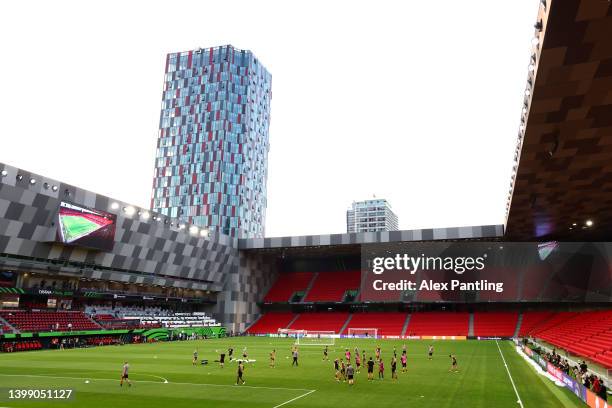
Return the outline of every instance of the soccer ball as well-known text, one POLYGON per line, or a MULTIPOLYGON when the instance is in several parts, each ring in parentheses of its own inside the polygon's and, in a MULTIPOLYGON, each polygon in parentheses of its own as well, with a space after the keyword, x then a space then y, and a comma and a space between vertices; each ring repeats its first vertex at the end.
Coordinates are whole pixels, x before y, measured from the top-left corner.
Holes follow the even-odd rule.
POLYGON ((85 382, 87 385, 90 381, 89 380, 85 380, 85 382))

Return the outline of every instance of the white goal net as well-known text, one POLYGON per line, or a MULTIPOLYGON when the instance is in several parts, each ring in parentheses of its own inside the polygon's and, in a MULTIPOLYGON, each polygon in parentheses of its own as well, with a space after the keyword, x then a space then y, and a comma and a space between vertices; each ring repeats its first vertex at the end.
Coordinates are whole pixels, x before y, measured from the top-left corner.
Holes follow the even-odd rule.
POLYGON ((348 332, 347 333, 349 338, 370 338, 377 339, 378 337, 378 329, 376 328, 348 328, 348 332))
POLYGON ((333 331, 316 331, 304 330, 282 329, 278 329, 278 337, 283 338, 291 338, 295 339, 295 345, 308 345, 331 346, 335 344, 335 338, 339 336, 333 331))

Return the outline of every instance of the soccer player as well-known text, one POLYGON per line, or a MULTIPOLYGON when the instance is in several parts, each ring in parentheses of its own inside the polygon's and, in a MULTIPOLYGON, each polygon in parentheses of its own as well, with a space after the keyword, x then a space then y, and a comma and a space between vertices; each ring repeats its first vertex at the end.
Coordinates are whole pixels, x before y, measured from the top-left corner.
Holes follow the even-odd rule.
POLYGON ((376 357, 377 362, 379 360, 380 360, 381 353, 381 349, 379 345, 378 347, 377 345, 375 353, 376 357))
POLYGON ((328 352, 328 346, 325 346, 325 348, 323 352, 323 361, 329 361, 328 352))
POLYGON ((339 382, 340 380, 341 375, 340 374, 340 361, 337 357, 334 361, 335 375, 336 381, 339 382))
POLYGON ((222 368, 224 368, 225 354, 223 351, 220 355, 219 361, 221 369, 222 368))
POLYGON ((397 357, 397 353, 396 346, 394 346, 393 349, 393 356, 396 358, 397 357))
POLYGON ((293 350, 292 355, 293 359, 292 366, 299 366, 298 361, 299 354, 298 349, 296 346, 293 350))
POLYGON ((372 357, 371 356, 367 363, 367 372, 368 380, 371 381, 373 380, 373 376, 374 362, 372 357))
POLYGON ((354 383, 354 369, 349 361, 347 368, 346 366, 346 373, 348 380, 348 384, 352 386, 354 383))
POLYGON ((270 367, 273 368, 275 367, 275 364, 276 352, 274 348, 271 353, 270 351, 270 367))
POLYGON ((402 371, 403 373, 407 372, 407 354, 404 352, 401 357, 402 371))
POLYGON ((126 381, 129 387, 131 387, 131 382, 130 382, 128 373, 129 371, 129 365, 127 361, 125 361, 123 366, 122 369, 122 373, 120 383, 121 388, 123 386, 123 382, 126 381))
POLYGON ((236 385, 239 385, 246 384, 246 382, 243 378, 244 368, 243 362, 241 360, 238 365, 236 385))
POLYGON ((193 356, 192 365, 195 366, 196 366, 198 359, 198 353, 197 348, 195 351, 194 349, 193 356))
POLYGON ((345 350, 345 357, 348 363, 349 361, 350 363, 351 357, 351 353, 347 347, 345 350))
POLYGON ((431 360, 433 359, 433 355, 434 349, 433 345, 429 345, 428 354, 428 359, 431 360))
POLYGON ((379 362, 379 371, 378 375, 379 379, 384 379, 384 363, 382 359, 380 359, 379 362))
POLYGON ((397 359, 394 355, 394 357, 392 357, 391 361, 392 379, 397 380, 397 359))
POLYGON ((340 371, 341 377, 344 383, 346 380, 346 368, 345 364, 343 360, 341 360, 340 365, 340 371))
POLYGON ((402 347, 402 354, 405 354, 403 355, 407 354, 407 347, 405 343, 404 343, 402 347))
POLYGON ((457 362, 456 356, 453 354, 449 355, 449 356, 451 359, 451 369, 450 367, 449 372, 451 371, 455 372, 459 372, 457 362))
POLYGON ((357 352, 355 355, 356 373, 360 373, 361 362, 361 358, 359 353, 357 352))
POLYGON ((364 350, 362 353, 362 361, 365 362, 366 362, 366 355, 364 350))
POLYGON ((247 347, 245 346, 242 353, 243 359, 247 360, 248 358, 247 347))
POLYGON ((229 349, 228 347, 228 356, 230 361, 234 360, 233 359, 233 354, 234 350, 231 346, 229 349))

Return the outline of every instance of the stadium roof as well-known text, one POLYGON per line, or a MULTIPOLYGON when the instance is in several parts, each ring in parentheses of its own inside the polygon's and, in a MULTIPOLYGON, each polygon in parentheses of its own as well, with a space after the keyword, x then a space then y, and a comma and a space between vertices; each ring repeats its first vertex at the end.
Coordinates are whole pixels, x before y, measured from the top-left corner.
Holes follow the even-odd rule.
POLYGON ((609 241, 612 236, 612 3, 608 0, 542 0, 538 19, 542 28, 535 27, 540 46, 534 46, 533 71, 528 78, 524 115, 525 125, 521 148, 521 135, 517 152, 518 167, 506 225, 506 240, 519 240, 609 241), (587 220, 592 220, 592 226, 587 225, 587 220))

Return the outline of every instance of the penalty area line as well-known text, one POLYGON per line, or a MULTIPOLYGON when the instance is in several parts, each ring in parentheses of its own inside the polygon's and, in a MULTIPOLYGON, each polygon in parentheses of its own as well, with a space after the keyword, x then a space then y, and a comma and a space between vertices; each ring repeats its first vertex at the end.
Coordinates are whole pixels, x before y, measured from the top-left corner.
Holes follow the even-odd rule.
POLYGON ((285 405, 304 397, 305 397, 315 392, 317 390, 310 390, 310 391, 300 395, 294 398, 273 407, 274 408, 278 408, 285 405))
MULTIPOLYGON (((161 383, 175 385, 205 386, 212 387, 226 387, 239 388, 260 389, 275 390, 298 391, 303 391, 314 392, 315 390, 296 388, 275 387, 257 386, 253 386, 245 385, 237 386, 234 384, 219 384, 201 383, 179 382, 171 382, 165 379, 163 382, 147 380, 133 380, 134 383, 150 383, 159 384, 161 383)), ((75 380, 107 381, 114 381, 119 382, 119 379, 107 378, 81 377, 58 376, 42 375, 12 374, 4 374, 0 373, 0 377, 15 377, 38 378, 70 379, 75 380)), ((152 375, 146 374, 137 374, 140 375, 152 375)), ((157 378, 163 378, 162 376, 157 378)))
POLYGON ((505 367, 511 383, 517 398, 517 403, 523 408, 524 406, 518 392, 510 372, 506 361, 497 340, 495 340, 498 349, 503 362, 505 367))

